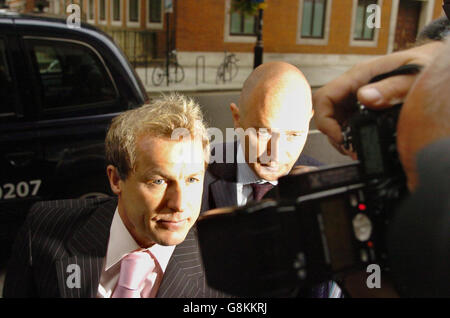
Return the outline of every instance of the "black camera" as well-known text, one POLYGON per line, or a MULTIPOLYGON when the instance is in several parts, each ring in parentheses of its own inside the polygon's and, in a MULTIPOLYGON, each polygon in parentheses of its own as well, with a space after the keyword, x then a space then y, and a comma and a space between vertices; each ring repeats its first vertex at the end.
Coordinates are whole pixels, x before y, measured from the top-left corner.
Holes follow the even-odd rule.
MULTIPOLYGON (((359 104, 358 111, 350 119, 343 132, 345 143, 356 151, 359 160, 353 163, 337 166, 329 166, 305 173, 288 175, 279 179, 277 189, 277 200, 266 200, 223 212, 207 214, 200 217, 197 226, 200 245, 208 282, 210 286, 237 296, 264 296, 276 291, 307 287, 331 280, 339 281, 346 273, 356 270, 366 269, 369 264, 377 264, 384 271, 389 271, 388 251, 386 244, 386 234, 392 213, 407 193, 405 176, 398 158, 396 143, 396 126, 401 105, 381 111, 372 111, 359 104)), ((376 77, 373 81, 397 74, 410 72, 414 65, 376 77)))

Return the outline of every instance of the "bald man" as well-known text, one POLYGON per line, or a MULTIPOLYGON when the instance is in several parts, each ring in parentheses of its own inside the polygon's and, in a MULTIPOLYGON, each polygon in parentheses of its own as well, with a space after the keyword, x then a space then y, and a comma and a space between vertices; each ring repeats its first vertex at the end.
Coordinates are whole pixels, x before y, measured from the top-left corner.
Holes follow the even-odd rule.
MULTIPOLYGON (((301 154, 307 138, 310 120, 313 114, 312 107, 310 86, 301 71, 293 65, 283 62, 269 62, 261 65, 254 70, 245 82, 237 106, 233 102, 230 107, 236 131, 240 129, 246 134, 238 135, 237 141, 232 140, 217 146, 215 150, 222 151, 221 159, 211 163, 205 176, 202 211, 229 206, 241 206, 252 200, 260 200, 265 192, 277 184, 278 178, 287 174, 294 168, 298 170, 308 170, 312 166, 320 165, 319 161, 301 154)), ((312 297, 328 297, 335 292, 339 295, 339 290, 334 284, 330 283, 305 292, 303 296, 312 297)), ((213 157, 217 158, 216 154, 213 149, 213 157)))
POLYGON ((251 200, 255 199, 254 183, 261 184, 268 183, 273 186, 277 184, 277 179, 289 173, 294 165, 309 166, 320 165, 318 161, 305 156, 300 156, 306 141, 312 114, 311 90, 307 81, 299 69, 292 65, 284 62, 270 62, 261 65, 254 70, 245 82, 237 105, 232 103, 230 107, 236 132, 240 130, 243 134, 237 134, 237 141, 229 140, 225 143, 215 147, 223 147, 223 160, 217 160, 210 164, 205 182, 202 211, 228 206, 244 205, 251 200))

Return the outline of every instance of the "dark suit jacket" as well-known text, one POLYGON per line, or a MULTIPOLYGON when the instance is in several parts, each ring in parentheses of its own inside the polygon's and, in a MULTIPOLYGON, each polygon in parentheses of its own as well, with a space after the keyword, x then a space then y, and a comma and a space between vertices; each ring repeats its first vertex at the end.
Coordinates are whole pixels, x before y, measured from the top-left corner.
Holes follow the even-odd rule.
MULTIPOLYGON (((205 175, 201 213, 211 209, 237 205, 237 191, 236 187, 237 179, 237 168, 239 164, 236 159, 237 153, 237 141, 232 143, 226 143, 222 144, 223 148, 222 150, 223 158, 222 162, 214 162, 209 165, 205 175), (234 159, 232 163, 226 163, 226 154, 231 152, 234 154, 234 159)), ((300 155, 294 166, 300 165, 311 166, 320 166, 323 164, 307 155, 300 155)), ((247 163, 239 163, 243 165, 247 163)))
MULTIPOLYGON (((91 200, 68 200, 40 202, 33 206, 22 228, 18 234, 13 250, 13 254, 9 264, 4 287, 4 297, 61 297, 65 298, 82 297, 96 297, 107 249, 112 220, 117 204, 116 198, 91 200), (78 264, 81 270, 81 288, 69 288, 66 283, 73 271, 66 272, 69 264, 78 264)), ((225 295, 208 287, 206 283, 197 240, 194 227, 188 234, 184 242, 176 247, 166 269, 157 297, 224 297, 225 295)))

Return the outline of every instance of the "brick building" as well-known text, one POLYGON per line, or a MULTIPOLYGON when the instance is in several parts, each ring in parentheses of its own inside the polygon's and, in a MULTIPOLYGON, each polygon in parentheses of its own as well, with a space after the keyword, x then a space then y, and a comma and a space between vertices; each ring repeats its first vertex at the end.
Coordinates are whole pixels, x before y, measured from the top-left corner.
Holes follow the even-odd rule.
MULTIPOLYGON (((441 14, 442 0, 436 0, 289 0, 266 0, 268 5, 264 14, 264 28, 263 32, 265 52, 280 53, 359 54, 384 54, 391 51, 403 40, 402 36, 415 36, 418 29, 441 14), (380 28, 368 29, 364 17, 364 9, 371 4, 378 4, 381 9, 381 21, 380 28)), ((177 20, 176 40, 177 48, 181 51, 230 51, 249 52, 253 50, 256 38, 253 34, 251 18, 244 18, 245 29, 239 30, 240 21, 236 14, 230 12, 230 0, 183 0, 177 2, 178 15, 177 20)), ((370 17, 367 12, 365 17, 370 17)))
POLYGON ((26 13, 35 11, 35 0, 5 0, 5 4, 12 10, 19 12, 24 12, 26 13))
MULTIPOLYGON (((373 56, 384 54, 410 46, 414 41, 419 30, 425 25, 442 14, 442 0, 417 1, 413 0, 266 0, 268 6, 264 11, 263 39, 264 43, 264 61, 283 60, 293 63, 310 74, 309 79, 313 85, 321 85, 355 63, 373 56), (379 28, 368 28, 366 21, 371 18, 369 13, 364 13, 370 4, 377 4, 380 9, 379 28), (329 71, 321 74, 311 71, 318 66, 329 66, 329 71)), ((194 65, 197 56, 203 55, 213 64, 219 64, 224 55, 222 51, 237 52, 241 63, 249 65, 253 63, 253 50, 256 42, 255 27, 256 19, 231 12, 231 0, 184 0, 176 2, 177 17, 176 30, 176 46, 183 64, 194 65)))
MULTIPOLYGON (((145 59, 150 60, 152 57, 163 56, 166 48, 166 24, 164 12, 164 0, 5 0, 10 9, 20 12, 26 13, 31 12, 38 12, 37 5, 44 2, 43 14, 65 18, 69 15, 66 11, 68 5, 72 3, 80 5, 81 11, 81 19, 86 22, 95 25, 112 36, 117 43, 122 47, 132 62, 139 62, 145 59)), ((176 17, 176 11, 169 15, 171 25, 174 25, 176 17)), ((171 28, 171 39, 175 39, 174 33, 176 28, 171 28)))
MULTIPOLYGON (((425 25, 442 14, 442 0, 266 0, 267 7, 264 11, 263 39, 264 43, 264 61, 283 60, 293 63, 306 72, 312 85, 320 85, 359 61, 407 47, 413 43, 419 30, 425 25), (370 28, 367 21, 377 22, 373 17, 379 12, 379 25, 370 28), (378 5, 374 11, 367 12, 367 7, 374 4, 378 5), (327 71, 319 73, 312 70, 325 66, 327 71)), ((98 26, 110 34, 122 47, 132 61, 159 57, 163 57, 167 46, 167 17, 169 17, 170 49, 177 49, 180 63, 188 67, 195 67, 198 56, 203 56, 208 67, 216 67, 223 61, 224 51, 236 53, 241 67, 251 67, 253 63, 253 51, 256 41, 256 18, 231 11, 231 0, 173 0, 174 13, 164 14, 164 0, 72 0, 81 5, 83 20, 98 26)), ((45 11, 52 14, 67 15, 64 10, 71 0, 48 0, 48 6, 45 11)), ((26 6, 26 12, 33 9, 36 0, 6 0, 10 7, 26 6)))

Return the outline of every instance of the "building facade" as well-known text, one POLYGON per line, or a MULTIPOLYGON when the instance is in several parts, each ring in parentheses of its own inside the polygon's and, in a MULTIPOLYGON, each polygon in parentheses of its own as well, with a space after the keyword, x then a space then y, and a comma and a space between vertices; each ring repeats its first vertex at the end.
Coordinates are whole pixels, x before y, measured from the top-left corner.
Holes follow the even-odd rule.
MULTIPOLYGON (((419 29, 442 14, 442 0, 436 0, 266 0, 267 4, 264 14, 263 36, 265 52, 278 53, 356 54, 385 54, 404 47, 400 44, 411 40, 404 37, 414 38, 419 29), (380 24, 372 28, 367 27, 367 20, 372 20, 366 10, 372 4, 379 6, 380 24)), ((231 11, 231 0, 182 0, 177 2, 178 20, 176 33, 177 39, 177 46, 180 51, 235 51, 248 52, 252 51, 256 40, 252 27, 254 23, 247 17, 241 19, 231 11)))
MULTIPOLYGON (((442 0, 266 0, 267 6, 264 11, 263 26, 264 61, 277 60, 285 60, 298 66, 307 73, 313 85, 320 85, 337 75, 355 63, 374 56, 381 55, 409 47, 413 44, 420 29, 434 19, 442 15, 442 0), (319 74, 310 70, 325 66, 327 71, 319 74)), ((195 67, 199 57, 203 57, 207 67, 216 67, 224 60, 224 51, 236 53, 241 67, 251 67, 253 63, 253 52, 256 41, 256 17, 244 15, 231 9, 232 0, 173 0, 173 13, 166 14, 164 10, 164 0, 48 0, 46 12, 58 15, 67 15, 66 11, 67 5, 73 2, 80 4, 83 20, 99 27, 109 33, 124 50, 132 62, 144 63, 164 58, 166 50, 177 50, 180 63, 188 67, 195 67)), ((10 7, 26 6, 26 10, 32 10, 37 0, 6 0, 10 7)))
MULTIPOLYGON (((86 22, 95 25, 112 36, 115 41, 121 46, 127 55, 134 64, 143 64, 151 62, 156 57, 160 57, 164 56, 167 35, 166 28, 167 23, 166 18, 169 17, 169 23, 174 24, 176 13, 166 16, 164 13, 164 0, 77 0, 81 7, 82 15, 82 19, 86 22)), ((63 10, 72 1, 68 0, 50 0, 49 12, 64 14, 63 10)), ((172 40, 175 28, 171 27, 170 37, 172 40)), ((169 44, 173 46, 173 41, 169 44)))
POLYGON ((82 21, 95 25, 113 37, 113 38, 122 48, 133 63, 140 64, 151 62, 154 57, 164 57, 167 41, 167 34, 166 29, 168 16, 170 25, 171 24, 169 37, 171 40, 170 45, 174 50, 176 11, 169 15, 164 15, 164 0, 5 0, 10 9, 20 12, 26 13, 31 12, 39 12, 38 6, 41 2, 45 4, 42 10, 43 14, 65 18, 71 13, 66 11, 70 4, 79 4, 81 11, 81 17, 82 21))
MULTIPOLYGON (((263 28, 264 61, 281 60, 291 62, 310 74, 309 79, 314 86, 323 84, 355 63, 377 55, 381 55, 409 47, 413 44, 420 29, 434 19, 443 14, 441 0, 284 0, 266 0, 267 6, 264 11, 263 28), (317 66, 328 66, 327 71, 320 74, 310 71, 317 66), (368 22, 379 22, 372 28, 368 28, 368 22)), ((231 11, 231 0, 181 0, 176 3, 177 16, 176 33, 176 47, 184 64, 194 65, 197 56, 202 55, 214 64, 219 64, 225 52, 236 52, 242 64, 253 65, 253 52, 256 41, 255 26, 256 22, 255 18, 241 15, 231 11)))

